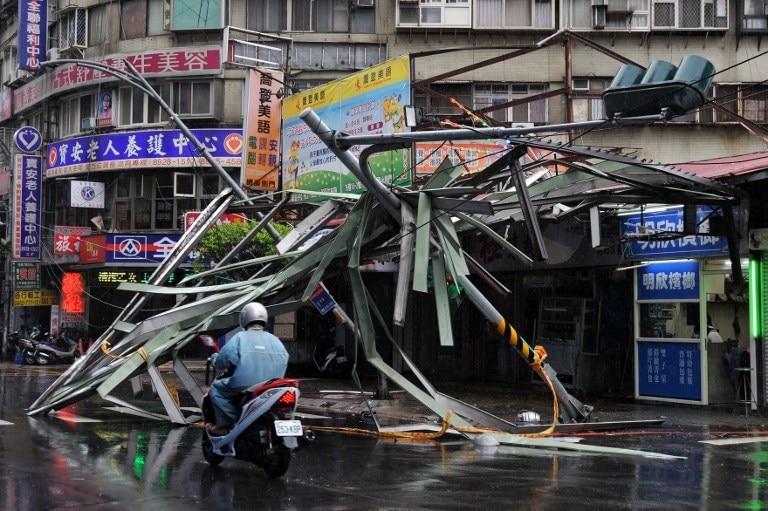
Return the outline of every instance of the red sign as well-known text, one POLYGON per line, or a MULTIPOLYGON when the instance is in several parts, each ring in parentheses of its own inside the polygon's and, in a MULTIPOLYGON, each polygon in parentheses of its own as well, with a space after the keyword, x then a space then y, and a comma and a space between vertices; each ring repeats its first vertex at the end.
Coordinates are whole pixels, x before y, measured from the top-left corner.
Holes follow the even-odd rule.
POLYGON ((85 312, 85 288, 81 273, 68 272, 63 274, 61 286, 62 298, 61 308, 63 312, 80 314, 85 312))
MULTIPOLYGON (((246 216, 242 214, 230 213, 225 213, 220 216, 215 225, 228 224, 245 223, 247 220, 246 216)), ((201 215, 201 212, 186 212, 184 218, 185 230, 189 229, 197 218, 201 215)))
POLYGON ((107 242, 107 235, 94 235, 92 236, 82 237, 80 243, 80 264, 102 263, 106 262, 107 242))
POLYGON ((54 254, 59 255, 80 255, 80 242, 82 237, 90 235, 92 231, 90 227, 54 226, 54 254))
MULTIPOLYGON (((219 74, 222 68, 220 47, 211 46, 187 47, 149 51, 124 55, 117 55, 96 61, 118 69, 125 69, 124 61, 129 61, 144 77, 159 76, 202 75, 219 74)), ((52 93, 63 92, 70 89, 74 89, 106 80, 115 80, 114 76, 100 70, 72 64, 62 66, 35 79, 14 91, 13 98, 14 113, 18 113, 49 97, 52 93)))

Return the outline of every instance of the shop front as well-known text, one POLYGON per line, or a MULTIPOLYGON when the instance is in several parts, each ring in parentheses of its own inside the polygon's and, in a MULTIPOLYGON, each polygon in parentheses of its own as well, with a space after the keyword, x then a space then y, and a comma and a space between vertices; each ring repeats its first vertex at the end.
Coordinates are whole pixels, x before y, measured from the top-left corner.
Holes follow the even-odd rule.
MULTIPOLYGON (((699 206, 697 225, 705 230, 701 234, 672 237, 663 241, 638 240, 630 243, 633 256, 639 259, 634 267, 634 314, 635 398, 642 400, 671 401, 699 405, 732 404, 743 399, 738 392, 745 387, 754 388, 754 351, 748 331, 750 316, 747 285, 748 259, 740 259, 735 269, 729 255, 726 237, 709 234, 709 219, 718 213, 716 209, 699 206)), ((627 217, 625 225, 642 226, 645 232, 664 226, 682 226, 683 208, 670 208, 664 211, 638 218, 627 217)))

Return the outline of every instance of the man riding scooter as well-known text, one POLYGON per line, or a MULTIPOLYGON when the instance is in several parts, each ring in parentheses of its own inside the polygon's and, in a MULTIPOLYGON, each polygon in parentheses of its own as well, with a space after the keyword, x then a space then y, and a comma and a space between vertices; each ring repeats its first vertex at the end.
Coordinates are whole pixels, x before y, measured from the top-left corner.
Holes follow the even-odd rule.
POLYGON ((279 338, 264 330, 268 319, 267 309, 260 303, 254 302, 246 305, 240 313, 239 322, 243 330, 230 339, 219 352, 212 355, 211 362, 216 371, 226 371, 225 377, 217 378, 213 383, 210 390, 211 403, 215 414, 216 424, 206 423, 206 428, 211 435, 224 435, 233 424, 239 419, 241 392, 256 384, 275 378, 282 378, 286 373, 289 355, 279 338))

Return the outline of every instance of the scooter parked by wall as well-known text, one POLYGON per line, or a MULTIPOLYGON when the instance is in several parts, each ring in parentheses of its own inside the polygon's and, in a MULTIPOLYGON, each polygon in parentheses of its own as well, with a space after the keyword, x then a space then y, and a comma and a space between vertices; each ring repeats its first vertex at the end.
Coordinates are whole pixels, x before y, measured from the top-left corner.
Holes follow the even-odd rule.
POLYGON ((23 362, 28 365, 33 365, 38 363, 37 359, 40 345, 48 340, 49 336, 48 332, 43 330, 41 326, 34 326, 27 335, 22 335, 19 340, 19 344, 21 348, 23 362))
MULTIPOLYGON (((216 466, 226 458, 233 458, 251 462, 263 469, 269 478, 279 478, 288 471, 292 455, 292 450, 298 447, 298 438, 304 435, 302 423, 294 417, 300 393, 298 387, 299 381, 295 379, 277 378, 256 385, 243 392, 241 416, 226 435, 213 435, 204 427, 202 435, 202 446, 203 456, 209 464, 216 466)), ((202 402, 203 419, 207 423, 215 423, 215 417, 208 392, 202 402)), ((216 341, 211 335, 203 334, 198 339, 206 346, 218 352, 216 341)), ((206 385, 208 385, 210 358, 206 367, 206 385)))
POLYGON ((78 343, 64 334, 57 334, 49 339, 47 342, 42 342, 37 345, 37 353, 35 357, 35 362, 40 365, 67 364, 74 362, 81 354, 78 348, 78 343))

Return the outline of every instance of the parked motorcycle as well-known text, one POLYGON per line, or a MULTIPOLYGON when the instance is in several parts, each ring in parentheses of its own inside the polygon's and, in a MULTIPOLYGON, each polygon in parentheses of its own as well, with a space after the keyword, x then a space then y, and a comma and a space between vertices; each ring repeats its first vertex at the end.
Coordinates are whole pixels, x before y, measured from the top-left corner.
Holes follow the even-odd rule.
POLYGON ((75 361, 80 355, 77 342, 63 334, 58 334, 43 342, 37 344, 37 352, 35 358, 35 362, 40 365, 45 365, 71 363, 75 361))
POLYGON ((329 345, 328 341, 316 344, 313 350, 312 359, 319 375, 333 377, 345 377, 350 375, 352 367, 348 357, 345 354, 344 346, 329 345))
POLYGON ((34 326, 26 336, 21 336, 19 340, 19 344, 21 348, 22 357, 25 364, 32 365, 38 363, 38 356, 40 344, 47 341, 49 336, 47 332, 43 330, 41 326, 34 326))
MULTIPOLYGON (((241 417, 226 435, 219 436, 213 435, 205 427, 202 436, 202 446, 203 456, 209 464, 216 466, 226 458, 233 458, 252 462, 263 469, 269 478, 278 478, 285 474, 289 468, 292 452, 298 445, 298 438, 304 435, 301 421, 294 418, 299 396, 298 379, 278 378, 257 384, 243 392, 241 417)), ((215 423, 215 417, 208 392, 203 396, 202 411, 205 423, 215 423)), ((199 340, 207 347, 219 351, 215 340, 211 335, 199 335, 199 340)), ((210 368, 210 359, 206 368, 206 384, 207 386, 210 368)))

